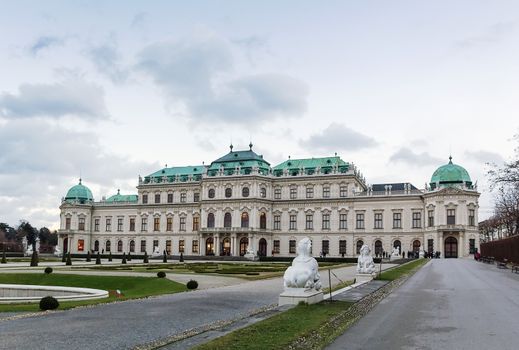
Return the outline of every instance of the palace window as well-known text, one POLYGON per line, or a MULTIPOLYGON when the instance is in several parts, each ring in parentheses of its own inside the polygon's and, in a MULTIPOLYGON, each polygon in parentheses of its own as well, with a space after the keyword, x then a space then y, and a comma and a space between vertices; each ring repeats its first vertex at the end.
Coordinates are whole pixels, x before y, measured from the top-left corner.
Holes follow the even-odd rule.
POLYGON ((155 196, 155 204, 161 203, 160 202, 160 193, 156 193, 155 196))
POLYGON ((81 217, 78 220, 78 230, 80 231, 84 231, 85 229, 85 218, 81 217))
POLYGON ((180 195, 180 201, 181 203, 185 203, 186 202, 187 194, 184 192, 183 191, 180 195))
POLYGON ((428 226, 430 227, 434 226, 434 210, 429 210, 428 213, 428 226))
POLYGON ((308 214, 307 213, 305 223, 306 221, 305 229, 309 230, 313 230, 313 214, 308 214))
POLYGON ((455 209, 447 209, 447 225, 454 225, 456 224, 455 213, 455 209))
POLYGON ((167 218, 166 221, 167 219, 166 225, 167 223, 166 231, 172 231, 173 223, 173 218, 171 217, 167 217, 167 218))
POLYGON ((468 213, 469 215, 468 214, 469 223, 468 221, 469 226, 475 226, 475 210, 473 209, 469 209, 468 213))
POLYGON ((84 251, 84 241, 83 239, 79 239, 78 242, 78 251, 84 251))
POLYGON ((281 228, 281 216, 279 215, 274 215, 274 225, 273 229, 276 230, 280 230, 281 228))
POLYGON ((297 215, 293 214, 289 216, 289 230, 297 230, 297 215))
POLYGON ((95 232, 99 232, 100 226, 99 228, 100 224, 100 219, 96 218, 95 220, 94 218, 94 230, 95 232))
POLYGON ((118 232, 122 232, 123 230, 123 218, 118 218, 117 225, 117 230, 118 232))
POLYGON ((393 213, 393 227, 394 229, 398 229, 402 228, 402 214, 400 213, 393 213))
POLYGON ((141 240, 140 245, 140 252, 142 253, 146 252, 146 240, 141 240))
POLYGON ((105 226, 106 230, 104 231, 111 231, 111 218, 106 218, 106 226, 105 224, 106 228, 105 226))
POLYGON ((430 254, 434 253, 434 240, 432 239, 428 239, 428 248, 427 252, 430 254))
POLYGON ((274 240, 273 243, 273 253, 280 253, 280 240, 274 240))
POLYGON ((155 231, 159 231, 160 229, 160 219, 159 217, 155 217, 154 220, 154 225, 153 230, 155 231))
POLYGON ((172 241, 170 240, 166 240, 166 254, 169 255, 170 255, 172 250, 171 251, 172 241))
POLYGON ((180 217, 179 220, 179 231, 186 231, 186 217, 180 217))
POLYGON ((262 198, 266 198, 267 191, 266 188, 262 187, 261 189, 260 187, 260 197, 262 198))
POLYGON ((326 213, 323 213, 322 216, 322 229, 325 230, 329 230, 330 228, 330 214, 326 213))
POLYGON ((281 188, 275 188, 274 191, 274 199, 281 199, 281 188))
POLYGON ((314 188, 313 186, 309 186, 307 187, 306 188, 306 198, 313 198, 314 192, 314 188))
POLYGON ((357 255, 360 254, 360 251, 362 247, 364 244, 365 243, 361 240, 358 240, 356 244, 356 253, 357 255))
POLYGON ((193 240, 192 243, 192 253, 198 253, 199 251, 199 244, 198 240, 193 240))
POLYGON ((148 202, 148 196, 147 194, 143 194, 142 197, 142 202, 143 204, 147 204, 148 202))
POLYGON ((173 193, 168 193, 167 196, 167 202, 169 203, 173 203, 173 193))
POLYGON ((130 218, 130 222, 129 231, 133 231, 131 232, 135 231, 135 218, 130 218))
POLYGON ((330 196, 330 187, 328 186, 324 186, 323 189, 323 198, 329 198, 330 196))
POLYGON ((71 218, 67 217, 65 220, 65 229, 70 230, 71 226, 71 218))
POLYGON ((413 212, 412 215, 412 228, 420 228, 422 227, 421 222, 421 213, 419 212, 413 212))
POLYGON ((347 214, 340 214, 339 217, 339 229, 346 230, 347 228, 347 214))
POLYGON ((267 219, 266 217, 266 213, 261 213, 260 216, 260 229, 266 229, 266 223, 267 219))
POLYGON ((141 218, 141 231, 146 232, 147 230, 147 218, 143 218, 145 217, 141 218))
POLYGON ((289 253, 291 254, 295 254, 296 252, 296 241, 294 240, 290 240, 289 243, 289 253))
POLYGON ((135 252, 135 242, 134 240, 130 240, 129 247, 130 252, 133 252, 131 253, 135 252))
POLYGON ((340 186, 340 197, 347 197, 347 186, 340 186))
POLYGON ((375 213, 374 216, 374 228, 377 229, 382 229, 383 227, 383 214, 381 213, 375 213))
POLYGON ((329 240, 322 240, 322 251, 323 255, 325 254, 329 254, 329 240))
POLYGON ((108 239, 105 243, 105 250, 106 252, 110 252, 111 250, 111 241, 109 240, 108 239))
POLYGON ((228 198, 232 197, 232 188, 229 187, 225 189, 225 197, 228 198))
POLYGON ((356 216, 356 228, 359 229, 364 229, 364 214, 362 213, 357 213, 356 216))
POLYGON ((208 192, 208 198, 214 198, 215 196, 215 190, 213 189, 209 189, 208 192))
POLYGON ((183 240, 179 240, 179 253, 184 253, 185 245, 185 241, 183 240))
POLYGON ((290 199, 297 199, 297 187, 291 187, 290 190, 290 199))
POLYGON ((346 254, 346 240, 339 240, 339 254, 346 254))
POLYGON ((249 197, 249 188, 247 187, 243 187, 242 190, 242 197, 249 197))
POLYGON ((193 219, 193 225, 192 230, 194 231, 198 231, 199 229, 200 223, 199 225, 200 220, 198 216, 194 216, 193 219))
POLYGON ((193 201, 195 202, 199 202, 200 200, 200 193, 196 192, 193 195, 193 201))
POLYGON ((95 240, 94 245, 94 251, 97 252, 99 251, 99 241, 97 240, 95 240))
POLYGON ((248 228, 249 226, 249 216, 247 212, 243 212, 241 215, 241 227, 244 228, 248 228))
POLYGON ((123 250, 123 242, 120 240, 118 240, 117 245, 117 252, 122 252, 123 250))
POLYGON ((159 244, 159 241, 157 240, 153 240, 153 251, 157 250, 155 249, 158 248, 159 244))
POLYGON ((469 239, 469 254, 475 254, 476 250, 475 245, 475 239, 471 239, 473 238, 469 239))
POLYGON ((224 227, 226 228, 230 228, 232 225, 232 217, 231 213, 225 213, 224 218, 224 227))
POLYGON ((207 217, 207 227, 210 228, 214 228, 215 226, 215 218, 213 213, 209 213, 207 217))

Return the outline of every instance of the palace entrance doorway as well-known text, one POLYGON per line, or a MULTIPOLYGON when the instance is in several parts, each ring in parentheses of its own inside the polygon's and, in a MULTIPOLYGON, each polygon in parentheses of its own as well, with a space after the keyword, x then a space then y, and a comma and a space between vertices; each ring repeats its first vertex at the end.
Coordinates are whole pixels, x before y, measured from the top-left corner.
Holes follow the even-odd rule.
POLYGON ((450 236, 445 239, 444 248, 444 257, 447 258, 457 258, 458 256, 458 240, 454 237, 450 236))

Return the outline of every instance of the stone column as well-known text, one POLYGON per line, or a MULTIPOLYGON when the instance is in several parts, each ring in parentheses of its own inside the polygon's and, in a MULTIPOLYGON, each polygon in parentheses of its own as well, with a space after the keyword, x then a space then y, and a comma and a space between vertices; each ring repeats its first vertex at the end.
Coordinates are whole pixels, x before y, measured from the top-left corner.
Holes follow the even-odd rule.
POLYGON ((444 234, 442 230, 440 233, 439 231, 439 238, 438 240, 439 250, 441 254, 441 258, 444 258, 444 234))
POLYGON ((236 234, 234 233, 232 234, 231 235, 231 254, 232 256, 236 256, 236 234))
POLYGON ((214 237, 214 252, 215 256, 219 256, 220 252, 220 245, 219 238, 219 234, 215 234, 214 237))
POLYGON ((465 251, 464 234, 465 233, 461 232, 459 234, 458 252, 458 257, 464 257, 465 255, 465 251))
POLYGON ((206 237, 200 235, 199 240, 199 251, 200 256, 206 255, 206 241, 205 243, 206 237))

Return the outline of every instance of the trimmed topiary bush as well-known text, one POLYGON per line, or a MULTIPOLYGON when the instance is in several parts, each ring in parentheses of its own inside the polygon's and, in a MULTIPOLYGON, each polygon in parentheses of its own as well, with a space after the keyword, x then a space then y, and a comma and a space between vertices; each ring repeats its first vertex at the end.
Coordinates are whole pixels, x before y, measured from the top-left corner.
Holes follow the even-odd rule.
POLYGON ((112 255, 110 251, 109 254, 108 261, 111 262, 112 262, 112 255))
POLYGON ((86 259, 86 262, 91 262, 91 256, 90 251, 88 251, 86 259))
POLYGON ((44 271, 45 274, 51 274, 53 271, 54 270, 50 267, 46 267, 44 271))
POLYGON ((163 256, 163 263, 167 263, 167 255, 165 250, 164 249, 163 256))
POLYGON ((127 258, 128 262, 129 261, 133 260, 131 258, 131 252, 129 252, 127 258))
POLYGON ((54 310, 58 308, 59 307, 59 303, 58 300, 51 296, 46 296, 41 299, 39 305, 40 309, 45 311, 46 310, 54 310))
POLYGON ((157 273, 157 277, 161 278, 165 278, 166 277, 166 273, 164 271, 160 271, 157 273))
POLYGON ((97 252, 97 255, 95 264, 97 265, 101 265, 101 260, 99 252, 97 252))
POLYGON ((183 254, 181 251, 180 255, 179 262, 184 262, 183 254))
POLYGON ((66 261, 66 265, 68 266, 72 265, 71 256, 70 257, 70 253, 71 252, 67 253, 66 261))
POLYGON ((186 285, 187 288, 191 290, 197 289, 198 287, 198 282, 195 280, 190 280, 186 285))
POLYGON ((143 263, 149 263, 149 258, 147 254, 147 252, 145 252, 143 260, 143 263))
POLYGON ((127 264, 126 254, 124 253, 123 252, 122 262, 120 263, 124 264, 127 264))

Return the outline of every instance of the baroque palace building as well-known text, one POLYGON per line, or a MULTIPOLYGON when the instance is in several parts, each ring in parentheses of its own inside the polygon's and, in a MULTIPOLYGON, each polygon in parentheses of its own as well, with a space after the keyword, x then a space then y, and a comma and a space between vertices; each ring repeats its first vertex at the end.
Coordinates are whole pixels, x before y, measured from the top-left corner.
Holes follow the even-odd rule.
POLYGON ((212 255, 241 256, 249 250, 263 256, 295 256, 297 241, 308 236, 312 239, 314 256, 324 253, 328 256, 356 256, 363 244, 369 245, 374 253, 390 252, 397 246, 404 252, 423 250, 430 252, 441 252, 441 257, 458 257, 467 256, 479 248, 478 219, 478 193, 467 171, 451 161, 437 169, 425 189, 420 190, 408 182, 369 185, 354 164, 346 162, 336 155, 332 157, 301 159, 289 159, 273 167, 260 155, 255 154, 250 143, 249 150, 233 151, 232 145, 229 153, 207 165, 167 167, 138 180, 137 194, 124 195, 119 193, 95 202, 90 190, 80 181, 68 191, 61 203, 59 245, 63 252, 85 254, 89 251, 118 254, 126 253, 139 254, 167 251, 171 256, 180 254, 198 256, 212 255))

